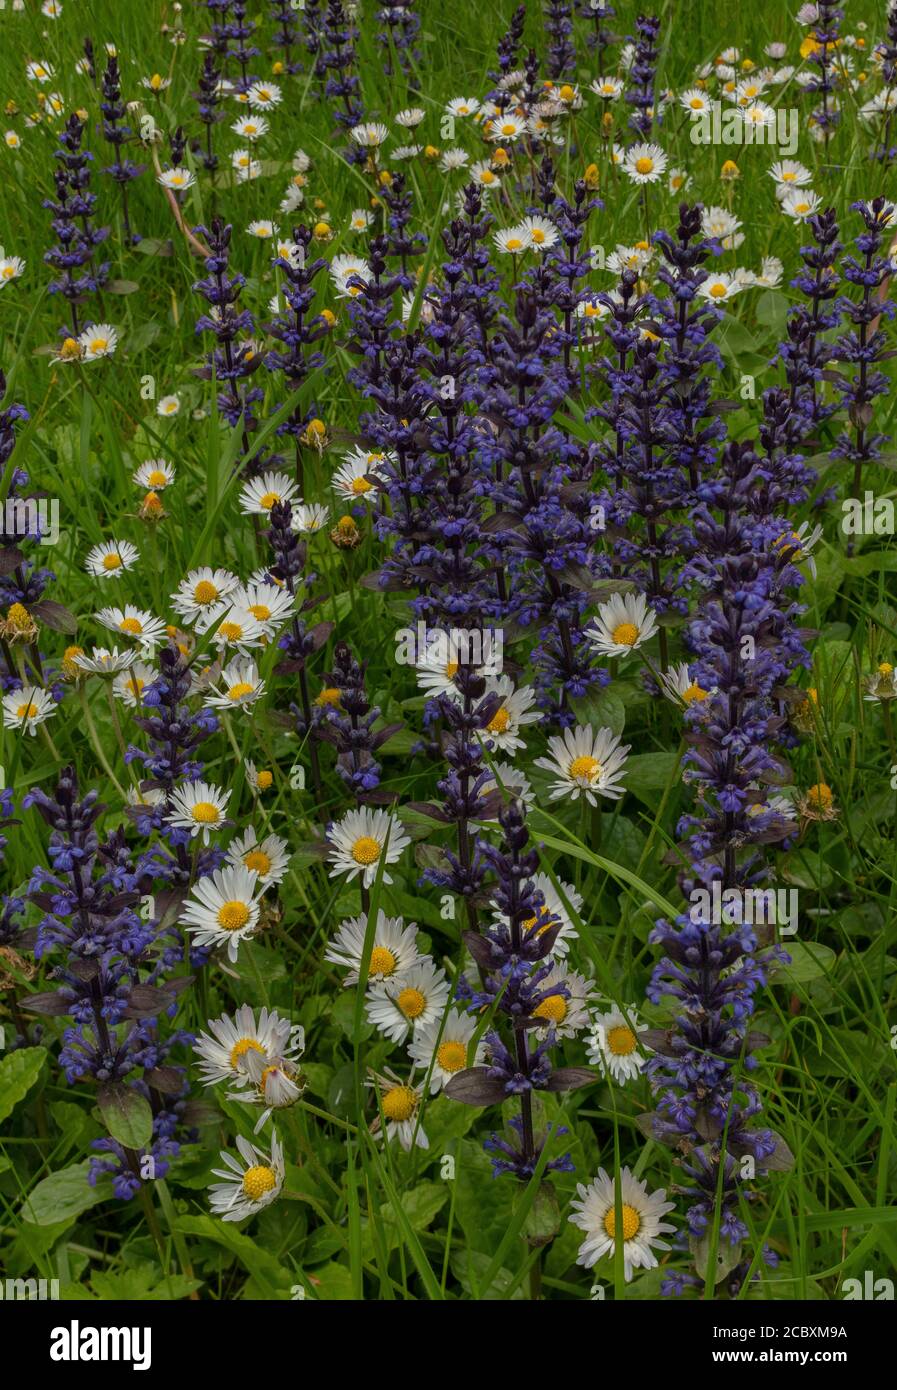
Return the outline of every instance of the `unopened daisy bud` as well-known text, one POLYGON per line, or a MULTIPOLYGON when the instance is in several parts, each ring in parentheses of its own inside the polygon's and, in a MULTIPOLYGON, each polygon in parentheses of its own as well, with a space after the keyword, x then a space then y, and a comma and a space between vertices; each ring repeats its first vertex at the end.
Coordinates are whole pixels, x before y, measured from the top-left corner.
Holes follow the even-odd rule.
POLYGON ((36 639, 38 631, 37 624, 27 609, 20 603, 14 603, 8 611, 4 625, 4 635, 7 641, 16 642, 31 643, 36 639))
POLYGON ((330 540, 339 548, 353 549, 362 541, 361 533, 354 520, 350 515, 344 515, 330 532, 330 540))
POLYGON ((80 360, 83 354, 83 350, 81 345, 78 340, 71 337, 66 337, 55 355, 56 362, 68 362, 80 360))
POLYGON ((506 150, 500 147, 492 153, 492 163, 499 167, 507 167, 510 162, 510 158, 506 150))
POLYGON ((329 241, 332 237, 332 231, 328 223, 324 221, 318 221, 313 228, 313 237, 319 241, 329 241))
POLYGON ((283 74, 284 70, 284 63, 278 60, 272 64, 272 75, 279 76, 283 74))
POLYGON ((721 169, 720 176, 723 181, 734 181, 740 177, 740 170, 737 164, 732 160, 726 160, 721 169))
POLYGON ((77 665, 76 658, 84 655, 84 649, 76 645, 65 648, 61 664, 61 672, 64 679, 71 682, 79 680, 86 673, 77 665))
POLYGON ((390 186, 393 181, 393 175, 387 170, 381 170, 378 175, 378 181, 381 186, 390 186))
POLYGON ((432 160, 439 159, 441 152, 438 147, 431 145, 427 145, 424 150, 424 154, 425 158, 432 160))
POLYGON ((332 329, 336 322, 336 316, 330 309, 323 309, 321 312, 320 317, 324 322, 328 329, 332 329))
POLYGON ((615 119, 613 115, 610 111, 606 111, 603 115, 601 121, 602 133, 606 139, 610 134, 614 128, 615 123, 615 119))
POLYGON ((140 505, 139 516, 143 521, 156 522, 164 518, 167 514, 164 509, 161 499, 155 491, 148 491, 140 505))
POLYGON ((587 189, 594 192, 599 186, 599 172, 598 167, 595 163, 591 163, 587 167, 584 174, 584 181, 587 189))
POLYGON ((838 812, 835 806, 833 793, 829 785, 821 782, 810 787, 803 797, 799 799, 797 804, 800 815, 806 820, 827 821, 837 818, 838 812))
POLYGON ((300 438, 300 442, 309 447, 314 447, 321 453, 329 441, 326 425, 323 421, 314 417, 309 423, 300 438))

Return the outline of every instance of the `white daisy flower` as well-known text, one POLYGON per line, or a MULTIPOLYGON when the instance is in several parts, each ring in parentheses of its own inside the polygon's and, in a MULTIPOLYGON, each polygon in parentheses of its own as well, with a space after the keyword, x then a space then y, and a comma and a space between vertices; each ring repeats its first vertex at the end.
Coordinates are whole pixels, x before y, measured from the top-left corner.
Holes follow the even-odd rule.
POLYGON ((371 274, 370 264, 363 257, 344 254, 333 257, 329 272, 337 293, 338 297, 355 297, 362 292, 359 286, 354 284, 350 285, 348 281, 356 277, 367 282, 371 274))
POLYGON ((667 167, 668 160, 666 155, 657 144, 640 142, 632 146, 626 153, 623 163, 623 172, 634 182, 640 184, 655 182, 663 175, 667 167))
POLYGON ((298 495, 298 486, 287 474, 273 471, 248 480, 241 489, 239 496, 240 510, 245 515, 260 515, 269 516, 272 508, 275 504, 290 501, 298 495))
POLYGON ((519 230, 527 234, 531 245, 536 251, 544 251, 555 245, 559 238, 559 231, 555 224, 545 217, 538 215, 527 216, 521 223, 519 230))
MULTIPOLYGON (((626 1166, 620 1174, 623 1255, 625 1280, 630 1281, 636 1268, 655 1268, 658 1262, 653 1250, 669 1251, 670 1246, 658 1236, 675 1231, 675 1227, 660 1219, 674 1208, 674 1203, 665 1201, 665 1188, 649 1194, 646 1183, 635 1178, 626 1166)), ((577 1198, 570 1203, 573 1210, 569 1220, 587 1235, 577 1255, 577 1264, 591 1267, 606 1254, 613 1257, 617 1238, 615 1184, 602 1167, 591 1185, 577 1184, 577 1198)))
POLYGON ((294 171, 301 174, 307 173, 311 165, 311 161, 310 156, 301 148, 295 151, 291 161, 291 166, 294 171))
POLYGON ((424 146, 417 144, 412 144, 408 145, 395 146, 390 157, 394 161, 403 162, 411 160, 423 153, 424 146))
POLYGON ((90 657, 83 652, 76 653, 72 660, 79 669, 91 674, 106 676, 114 676, 131 668, 138 660, 138 653, 134 651, 126 651, 119 653, 117 647, 110 650, 101 647, 94 648, 90 657))
POLYGON ((246 117, 240 117, 229 128, 239 137, 247 140, 251 144, 262 138, 269 131, 269 123, 263 116, 254 115, 246 117))
POLYGON ((247 1056, 246 1077, 241 1079, 242 1089, 227 1093, 227 1099, 262 1105, 264 1109, 254 1128, 255 1135, 263 1128, 273 1111, 288 1108, 297 1102, 305 1089, 306 1081, 296 1066, 286 1058, 277 1057, 265 1061, 253 1052, 247 1056))
POLYGON ((702 232, 705 237, 719 240, 723 246, 734 241, 736 235, 742 224, 740 220, 732 213, 725 209, 714 205, 703 209, 701 220, 701 226, 702 232))
POLYGON ((33 685, 24 685, 20 690, 7 693, 2 700, 3 723, 6 728, 35 736, 37 728, 55 714, 57 706, 55 701, 49 692, 33 685))
POLYGON ((113 695, 131 709, 142 705, 144 692, 157 678, 158 672, 145 662, 135 661, 132 666, 116 675, 112 683, 113 695))
POLYGON ((585 633, 598 652, 605 656, 619 657, 627 655, 652 637, 657 629, 656 617, 644 594, 613 594, 609 600, 598 605, 594 626, 585 633))
POLYGON ((781 534, 775 542, 775 549, 788 553, 788 559, 791 564, 797 565, 806 561, 811 575, 815 580, 816 574, 816 564, 812 551, 823 535, 823 527, 819 524, 812 527, 810 521, 804 521, 794 530, 789 530, 781 534))
POLYGON ((695 702, 702 702, 710 692, 702 688, 692 677, 687 663, 680 663, 661 675, 660 682, 663 694, 675 704, 688 706, 695 702))
POLYGON ((383 478, 382 466, 386 456, 379 453, 367 453, 358 447, 344 456, 344 460, 335 471, 331 480, 331 485, 335 492, 351 501, 363 500, 371 504, 376 501, 379 492, 370 478, 383 478))
POLYGON ((249 223, 246 229, 247 234, 261 240, 268 240, 272 239, 277 235, 278 229, 277 225, 271 220, 255 220, 249 223))
POLYGON ((221 673, 219 685, 211 687, 203 702, 206 708, 233 709, 247 707, 255 703, 265 692, 265 682, 260 677, 255 663, 251 658, 237 658, 230 662, 221 673))
POLYGON ((493 762, 491 768, 483 769, 490 774, 480 788, 480 795, 485 797, 497 792, 504 801, 514 799, 522 801, 528 809, 534 803, 535 795, 528 780, 523 772, 508 762, 493 762))
POLYGON ((330 514, 327 506, 316 503, 301 503, 292 507, 292 529, 303 534, 314 534, 324 529, 328 522, 330 514))
POLYGON ((776 119, 775 109, 767 103, 757 101, 743 106, 741 114, 745 126, 754 129, 766 129, 774 127, 776 119))
POLYGON ((166 794, 163 788, 149 788, 142 790, 131 785, 126 792, 126 805, 140 807, 154 807, 159 805, 165 800, 166 794))
POLYGON ((350 137, 359 146, 369 149, 375 149, 382 145, 389 137, 389 130, 385 124, 374 122, 358 124, 350 129, 350 137))
POLYGON ((171 85, 171 80, 163 77, 158 73, 154 73, 148 77, 142 77, 140 81, 141 86, 154 94, 158 94, 168 89, 171 85))
POLYGON ((21 257, 11 257, 0 259, 0 287, 23 274, 27 263, 21 257))
POLYGON ((349 222, 350 230, 358 232, 365 231, 373 222, 373 214, 362 208, 357 208, 352 211, 349 222))
POLYGON ((525 120, 509 112, 504 112, 498 117, 490 121, 487 137, 490 141, 503 144, 512 143, 525 134, 527 126, 525 120))
POLYGON ((442 1027, 442 1018, 435 1019, 415 1031, 409 1043, 408 1052, 415 1067, 427 1072, 431 1067, 430 1094, 437 1094, 454 1075, 468 1066, 480 1065, 485 1061, 486 1049, 482 1041, 478 1042, 472 1057, 468 1063, 468 1046, 476 1030, 477 1016, 451 1008, 442 1027))
MULTIPOLYGON (((368 889, 375 879, 379 862, 385 851, 385 863, 390 864, 397 862, 410 841, 396 818, 382 809, 364 807, 347 812, 339 821, 330 825, 327 836, 329 846, 327 858, 334 864, 329 877, 345 875, 350 879, 361 874, 363 886, 368 889)), ((388 884, 392 882, 391 876, 384 871, 382 881, 388 884)))
MULTIPOLYGON (((405 973, 418 962, 419 956, 416 944, 417 926, 413 922, 404 927, 402 917, 388 918, 381 908, 378 915, 368 972, 368 981, 377 983, 405 973)), ((344 988, 358 983, 363 955, 367 920, 363 915, 343 921, 325 951, 324 960, 349 970, 343 981, 344 988)))
POLYGON ((272 1128, 270 1157, 241 1135, 236 1137, 236 1144, 241 1162, 224 1150, 220 1155, 226 1168, 212 1170, 222 1181, 209 1187, 211 1211, 226 1221, 242 1221, 264 1208, 277 1198, 283 1185, 285 1168, 282 1146, 272 1128))
POLYGON ((183 167, 164 169, 157 177, 157 182, 164 187, 174 192, 183 192, 194 186, 197 181, 192 171, 183 167))
POLYGON ((249 826, 242 835, 235 838, 228 847, 226 859, 227 864, 236 867, 241 865, 257 875, 261 892, 282 882, 286 875, 289 859, 287 842, 275 834, 270 834, 258 842, 255 827, 249 826))
POLYGON ((687 170, 678 168, 670 168, 668 176, 668 189, 671 195, 679 195, 685 192, 691 184, 692 180, 690 175, 687 170))
POLYGON ((205 845, 209 844, 211 832, 222 829, 226 822, 226 811, 232 792, 202 780, 185 783, 172 789, 169 800, 169 810, 165 820, 175 828, 188 830, 192 839, 201 834, 205 845))
POLYGON ((114 354, 118 341, 117 330, 111 325, 106 323, 92 325, 81 333, 77 339, 82 351, 82 361, 89 362, 114 354))
POLYGON ((698 288, 699 295, 717 303, 722 303, 734 297, 743 287, 736 274, 717 271, 711 271, 698 288))
POLYGON ((533 1010, 533 1016, 545 1021, 537 1031, 543 1032, 553 1027, 557 1039, 573 1037, 587 1026, 589 1019, 588 1002, 594 993, 594 981, 571 969, 564 960, 559 960, 554 964, 550 974, 539 983, 538 988, 543 1000, 533 1010), (564 987, 568 992, 567 996, 552 991, 564 987))
POLYGON ((755 284, 760 287, 775 288, 781 284, 784 271, 783 263, 777 256, 765 256, 762 261, 760 272, 755 275, 755 284))
POLYGON ((117 579, 125 572, 133 567, 139 557, 139 553, 136 547, 127 541, 108 541, 92 547, 85 560, 85 566, 88 572, 95 577, 105 579, 117 579))
POLYGON ((448 114, 458 117, 463 117, 475 115, 480 109, 480 102, 475 98, 456 98, 447 103, 445 109, 448 114))
POLYGON ((622 79, 614 77, 606 76, 594 80, 590 85, 589 90, 597 96, 604 100, 615 100, 621 95, 624 85, 622 79))
POLYGON ((551 736, 548 741, 550 757, 536 759, 534 764, 556 775, 550 795, 552 800, 567 796, 575 801, 582 794, 593 806, 597 805, 596 794, 613 799, 621 798, 624 790, 619 784, 629 746, 620 746, 620 739, 605 727, 595 731, 590 727, 578 725, 574 729, 566 728, 562 736, 551 736))
POLYGON ((278 105, 282 99, 282 92, 280 87, 273 83, 263 82, 257 82, 250 87, 246 94, 248 104, 253 111, 270 109, 278 105))
POLYGON ((699 88, 691 88, 683 92, 679 99, 679 104, 688 112, 697 115, 711 110, 712 103, 707 93, 699 88))
POLYGON ((406 108, 397 113, 394 118, 396 123, 406 129, 413 129, 423 121, 425 117, 425 111, 420 108, 413 107, 411 108, 406 108))
POLYGON ((626 270, 641 273, 652 259, 652 252, 650 247, 646 245, 626 246, 618 244, 613 252, 606 258, 605 267, 608 272, 618 277, 626 270))
POLYGON ((11 149, 18 149, 21 145, 21 139, 17 132, 13 130, 7 130, 4 136, 4 140, 7 147, 11 149))
POLYGON ((605 1075, 610 1075, 615 1082, 623 1084, 640 1076, 646 1060, 639 1052, 639 1033, 646 1031, 647 1025, 639 1022, 635 1008, 627 1007, 626 1015, 615 1006, 611 1006, 604 1012, 597 1011, 592 1012, 590 1029, 585 1041, 588 1059, 591 1064, 599 1066, 605 1075))
POLYGON ((538 711, 531 708, 535 703, 536 692, 531 686, 523 686, 516 690, 510 677, 504 675, 488 680, 487 694, 497 693, 502 697, 500 705, 483 731, 483 737, 489 746, 502 752, 512 753, 527 746, 519 734, 522 726, 539 721, 540 715, 538 711))
POLYGON ((480 187, 488 190, 497 188, 500 184, 500 176, 491 161, 486 160, 478 162, 471 166, 470 173, 470 179, 480 187))
POLYGON ((794 190, 789 190, 781 201, 781 209, 784 214, 796 221, 805 222, 819 210, 822 204, 820 196, 811 190, 807 189, 802 191, 794 190))
POLYGON ((258 769, 252 761, 244 758, 244 768, 249 785, 253 792, 257 796, 269 790, 274 782, 272 771, 265 769, 258 769))
POLYGON ((180 400, 178 395, 174 394, 170 394, 162 397, 157 403, 156 412, 159 416, 166 417, 172 417, 178 414, 180 409, 180 400))
POLYGON ((461 148, 452 148, 444 151, 440 158, 439 167, 442 172, 449 173, 457 169, 466 167, 470 160, 468 152, 461 148))
POLYGON ((215 948, 226 943, 228 957, 231 962, 236 962, 240 942, 255 930, 259 916, 259 900, 256 896, 257 875, 241 867, 224 867, 196 881, 181 911, 180 920, 195 937, 196 946, 215 948))
POLYGON ((274 1058, 289 1058, 296 1053, 301 1053, 304 1043, 304 1030, 297 1028, 295 1032, 289 1019, 283 1018, 274 1010, 261 1009, 257 1025, 254 1011, 247 1003, 238 1008, 233 1018, 224 1014, 208 1023, 210 1034, 202 1032, 192 1046, 199 1059, 198 1068, 203 1085, 213 1085, 247 1076, 247 1058, 253 1054, 264 1062, 274 1058), (296 1044, 290 1041, 296 1035, 296 1044))
POLYGON ((29 80, 36 81, 42 85, 49 81, 54 75, 54 70, 50 64, 42 60, 40 61, 31 62, 26 65, 26 75, 29 80))
MULTIPOLYGON (((365 1084, 376 1085, 379 1092, 379 1100, 385 1126, 385 1136, 387 1144, 396 1138, 407 1153, 415 1145, 423 1149, 429 1149, 429 1141, 418 1119, 422 1095, 422 1084, 412 1085, 410 1080, 405 1084, 390 1070, 383 1074, 373 1073, 376 1081, 365 1084)), ((375 1139, 381 1138, 381 1124, 379 1113, 371 1123, 370 1130, 375 1139)))
POLYGON ((205 566, 192 571, 181 582, 170 600, 173 610, 188 622, 196 622, 199 630, 204 631, 219 610, 222 600, 228 597, 239 584, 239 578, 228 570, 205 566))
POLYGON ((230 598, 230 602, 236 607, 247 611, 259 622, 264 636, 269 639, 274 637, 278 630, 294 610, 296 598, 285 585, 262 581, 251 581, 244 586, 239 587, 230 598))
MULTIPOLYGON (((568 954, 570 943, 578 934, 563 900, 561 892, 576 913, 580 915, 584 900, 577 888, 559 879, 560 893, 547 873, 537 872, 532 879, 533 886, 540 895, 542 901, 535 916, 520 923, 524 932, 534 931, 540 936, 548 929, 559 924, 560 928, 550 954, 562 959, 568 954)), ((507 924, 509 919, 496 911, 495 919, 507 924)))
POLYGON ((394 1043, 402 1043, 409 1035, 441 1018, 449 997, 450 985, 443 969, 437 967, 429 957, 423 957, 401 974, 370 984, 366 1001, 367 1020, 394 1043))
POLYGON ((150 652, 167 636, 166 625, 163 619, 157 618, 148 612, 128 603, 124 608, 110 607, 102 609, 96 614, 96 620, 108 629, 137 640, 138 644, 150 652))
POLYGON ((148 460, 141 464, 132 476, 133 482, 139 487, 157 492, 161 491, 172 484, 175 478, 175 470, 172 465, 162 458, 148 460))
POLYGON ((226 603, 217 609, 208 626, 212 630, 212 642, 223 651, 229 649, 242 653, 265 645, 265 636, 263 625, 249 611, 242 607, 226 603))
POLYGON ((508 229, 499 229, 493 235, 493 241, 496 247, 500 252, 512 255, 521 255, 531 248, 531 238, 526 230, 521 226, 508 229))

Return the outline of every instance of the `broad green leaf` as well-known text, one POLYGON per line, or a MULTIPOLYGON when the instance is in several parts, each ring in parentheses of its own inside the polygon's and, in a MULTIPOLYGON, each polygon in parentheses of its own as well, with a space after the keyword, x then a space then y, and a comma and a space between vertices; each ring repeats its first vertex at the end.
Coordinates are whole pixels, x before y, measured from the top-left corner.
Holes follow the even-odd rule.
POLYGON ((47 1053, 43 1047, 31 1047, 16 1050, 10 1053, 0 1061, 0 1123, 7 1118, 36 1082, 47 1053))

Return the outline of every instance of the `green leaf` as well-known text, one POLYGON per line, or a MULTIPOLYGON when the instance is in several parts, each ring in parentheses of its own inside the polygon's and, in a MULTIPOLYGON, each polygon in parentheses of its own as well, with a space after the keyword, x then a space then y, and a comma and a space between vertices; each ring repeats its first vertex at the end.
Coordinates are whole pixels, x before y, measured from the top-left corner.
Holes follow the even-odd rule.
POLYGON ((152 1139, 153 1118, 149 1100, 122 1082, 115 1082, 100 1088, 97 1097, 102 1116, 111 1136, 126 1148, 136 1151, 145 1148, 152 1139))
POLYGON ((587 696, 570 701, 578 721, 596 728, 607 727, 616 735, 621 735, 625 726, 626 712, 624 703, 617 693, 608 687, 592 689, 587 696))
POLYGON ((763 326, 769 328, 776 339, 781 339, 784 335, 789 304, 785 295, 775 290, 767 290, 758 297, 755 307, 755 314, 757 322, 763 326))
POLYGON ((669 784, 674 775, 678 758, 677 753, 668 751, 659 751, 650 753, 630 755, 627 759, 623 774, 623 783, 626 788, 652 809, 656 808, 657 800, 657 793, 663 791, 669 784))
POLYGON ((111 1183, 109 1179, 99 1179, 93 1187, 87 1182, 90 1160, 85 1160, 54 1173, 50 1174, 36 1186, 22 1207, 22 1217, 24 1221, 38 1226, 49 1226, 72 1220, 111 1195, 111 1183))
POLYGON ((232 1223, 216 1220, 209 1216, 185 1216, 178 1219, 177 1228, 183 1234, 196 1236, 214 1243, 229 1251, 252 1276, 264 1297, 289 1297, 289 1291, 294 1281, 292 1274, 271 1254, 260 1247, 255 1240, 237 1230, 232 1223))
POLYGON ((36 1082, 47 1053, 43 1047, 21 1048, 10 1053, 0 1063, 0 1123, 7 1118, 36 1082))
POLYGON ((791 963, 787 965, 774 965, 770 970, 771 983, 793 984, 807 982, 822 977, 830 971, 836 958, 834 949, 816 942, 809 943, 788 941, 784 946, 791 958, 791 963))

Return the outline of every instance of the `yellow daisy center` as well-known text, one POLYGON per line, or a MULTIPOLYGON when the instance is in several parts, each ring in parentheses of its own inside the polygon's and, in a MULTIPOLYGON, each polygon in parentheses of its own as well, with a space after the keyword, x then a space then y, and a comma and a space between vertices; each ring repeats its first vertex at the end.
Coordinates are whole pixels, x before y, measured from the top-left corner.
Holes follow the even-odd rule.
POLYGON ((607 1047, 610 1052, 618 1056, 625 1056, 630 1054, 636 1049, 637 1041, 636 1037, 632 1030, 624 1025, 619 1025, 610 1029, 607 1034, 607 1047))
POLYGON ((654 160, 646 155, 636 160, 635 167, 637 172, 642 175, 647 175, 654 169, 654 160))
MULTIPOLYGON (((622 1211, 623 1239, 629 1241, 635 1237, 641 1227, 641 1219, 635 1208, 628 1204, 623 1204, 622 1211)), ((616 1233, 616 1215, 613 1207, 607 1213, 604 1220, 605 1231, 611 1239, 615 1239, 616 1233)))
POLYGON ((445 1072, 457 1072, 465 1067, 467 1051, 465 1045, 458 1041, 448 1041, 441 1044, 437 1051, 437 1063, 445 1072))
POLYGON ((145 685, 145 681, 139 677, 133 676, 127 679, 126 687, 136 698, 140 698, 143 689, 145 685))
POLYGON ((122 632, 131 634, 138 635, 143 631, 143 626, 139 619, 132 617, 125 617, 119 624, 119 628, 122 632))
POLYGON ((217 924, 226 931, 236 931, 245 926, 251 916, 248 906, 243 902, 238 900, 229 900, 220 907, 217 914, 217 924))
POLYGON ((534 1015, 556 1024, 562 1023, 568 1012, 567 1000, 560 994, 549 996, 540 1003, 534 1011, 534 1015))
POLYGON ((500 734, 506 731, 510 722, 510 714, 506 707, 501 707, 495 714, 487 726, 487 731, 491 733, 496 733, 500 734))
POLYGON ((318 695, 315 700, 315 704, 319 706, 330 706, 335 707, 339 705, 340 699, 340 690, 337 688, 324 688, 318 695))
POLYGON ((617 625, 612 631, 612 638, 613 642, 619 645, 633 646, 637 642, 639 635, 639 629, 634 623, 628 622, 624 622, 617 625))
POLYGON ((153 470, 149 475, 147 481, 147 485, 153 489, 166 486, 168 481, 168 477, 166 473, 161 470, 153 470))
POLYGON ((381 845, 371 836, 361 836, 352 845, 351 854, 356 863, 360 865, 369 865, 377 861, 381 852, 381 845))
POLYGON ((682 693, 682 698, 685 703, 689 704, 695 701, 701 701, 707 697, 708 692, 701 687, 696 682, 692 682, 682 693))
POLYGON ((830 787, 824 783, 813 785, 808 791, 807 796, 807 800, 810 805, 818 809, 827 809, 831 807, 833 803, 833 794, 830 787))
POLYGON ((386 1119, 397 1122, 409 1121, 414 1112, 417 1097, 411 1087, 401 1085, 392 1088, 382 1096, 382 1103, 383 1113, 386 1119))
POLYGON ((229 699, 233 701, 237 701, 254 691, 254 687, 250 682, 239 682, 230 687, 227 693, 229 699))
POLYGON ((194 804, 191 814, 194 821, 200 824, 217 824, 220 817, 220 812, 217 806, 210 802, 201 801, 194 804))
POLYGON ((244 855, 243 862, 246 868, 257 873, 261 876, 268 874, 272 866, 272 861, 269 855, 260 849, 255 849, 244 855))
POLYGON ((102 337, 98 337, 90 340, 89 346, 91 351, 96 352, 104 352, 108 345, 108 339, 102 337))
POLYGON ((412 1020, 418 1018, 423 1012, 426 1006, 426 998, 422 992, 412 987, 407 987, 398 994, 396 1002, 399 1009, 405 1017, 412 1020))
POLYGON ((243 629, 241 625, 235 622, 229 621, 225 621, 220 626, 218 630, 219 634, 225 639, 229 641, 235 641, 242 637, 243 629))
POLYGON ((265 1055, 265 1050, 258 1041, 252 1038, 244 1037, 237 1041, 231 1050, 230 1055, 230 1062, 231 1066, 235 1071, 238 1067, 239 1063, 246 1054, 251 1051, 265 1055))
POLYGON ((586 782, 590 783, 600 774, 601 766, 598 760, 589 755, 582 755, 572 760, 569 766, 569 777, 578 782, 586 782))
POLYGON ((690 101, 690 107, 695 110, 702 110, 705 104, 703 99, 698 97, 693 97, 690 101))
POLYGON ((521 250, 524 244, 520 238, 512 237, 506 241, 506 246, 509 251, 521 250))
POLYGON ((276 503, 281 501, 280 494, 272 491, 264 493, 259 500, 259 505, 268 511, 276 503))
POLYGON ((122 566, 122 562, 121 558, 117 552, 112 552, 107 554, 103 557, 102 564, 103 569, 107 571, 112 571, 122 566))
POLYGON ((257 773, 256 778, 257 785, 260 790, 267 790, 273 784, 273 775, 270 771, 262 770, 257 773))
POLYGON ((358 477, 353 480, 351 484, 351 491, 356 495, 365 493, 370 490, 372 486, 365 477, 358 477))
POLYGON ((380 946, 375 946, 372 951, 369 969, 369 975, 391 975, 395 970, 397 962, 394 953, 387 948, 380 946))
POLYGON ((244 1194, 250 1201, 257 1201, 276 1186, 276 1175, 273 1169, 266 1165, 257 1165, 248 1169, 243 1176, 242 1186, 244 1194))
POLYGON ((271 610, 267 605, 261 604, 249 605, 249 610, 257 620, 261 622, 268 621, 271 616, 271 610))
POLYGON ((37 716, 38 712, 38 707, 33 703, 29 703, 19 705, 16 712, 19 719, 33 718, 37 716))
POLYGON ((479 177, 481 183, 488 185, 494 183, 496 180, 496 175, 491 170, 487 169, 482 171, 481 172, 479 177))
POLYGON ((721 282, 716 282, 710 287, 709 292, 710 296, 716 298, 725 298, 727 291, 727 287, 721 282))

